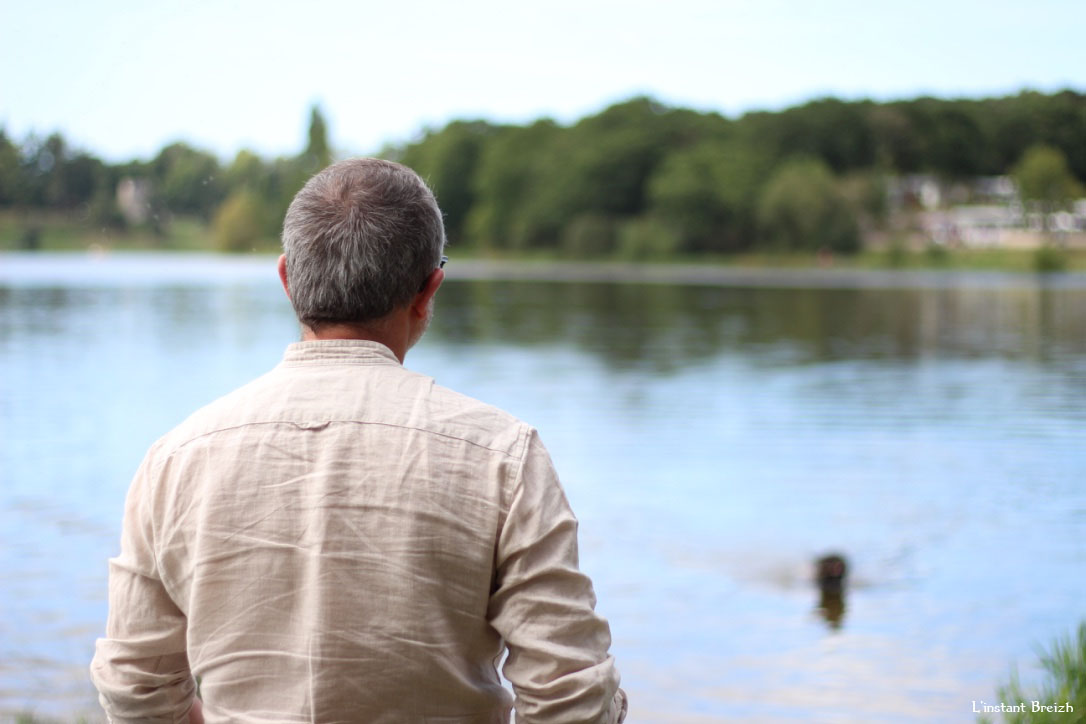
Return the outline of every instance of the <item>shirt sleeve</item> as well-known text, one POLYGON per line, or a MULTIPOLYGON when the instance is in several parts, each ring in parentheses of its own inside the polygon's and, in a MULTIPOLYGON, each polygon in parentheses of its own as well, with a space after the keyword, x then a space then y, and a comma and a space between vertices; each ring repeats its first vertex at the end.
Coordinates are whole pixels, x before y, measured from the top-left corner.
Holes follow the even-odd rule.
POLYGON ((608 623, 594 612, 596 600, 590 579, 578 569, 577 524, 548 455, 535 432, 531 430, 504 524, 498 535, 495 585, 489 608, 490 623, 505 640, 509 653, 502 671, 513 686, 518 724, 572 723, 619 724, 626 716, 626 699, 609 649, 611 641, 608 623))
POLYGON ((186 649, 186 618, 167 592, 160 577, 154 549, 152 518, 150 514, 151 458, 150 453, 134 479, 127 496, 122 530, 120 555, 109 560, 109 613, 105 638, 98 639, 90 675, 100 695, 100 701, 111 722, 119 724, 130 722, 186 722, 195 696, 196 684, 190 671, 186 649))

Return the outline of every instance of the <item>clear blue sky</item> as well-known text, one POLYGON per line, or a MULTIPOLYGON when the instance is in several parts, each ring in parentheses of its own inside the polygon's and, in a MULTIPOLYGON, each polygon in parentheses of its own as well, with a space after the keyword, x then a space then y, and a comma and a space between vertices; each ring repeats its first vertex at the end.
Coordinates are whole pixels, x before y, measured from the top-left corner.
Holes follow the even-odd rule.
POLYGON ((1011 93, 1027 87, 1047 91, 1068 87, 1086 92, 1086 3, 1082 0, 856 2, 849 0, 808 1, 592 0, 519 3, 514 0, 299 2, 233 0, 174 2, 139 0, 4 0, 0 9, 0 125, 16 138, 59 130, 76 145, 114 161, 150 156, 170 141, 181 139, 229 158, 244 146, 265 155, 293 154, 304 144, 308 106, 318 101, 324 109, 337 151, 358 154, 376 151, 383 143, 407 140, 424 128, 467 116, 521 123, 544 115, 568 122, 635 94, 648 93, 667 103, 735 115, 757 108, 777 109, 819 96, 905 98, 923 94, 978 97, 1011 93))

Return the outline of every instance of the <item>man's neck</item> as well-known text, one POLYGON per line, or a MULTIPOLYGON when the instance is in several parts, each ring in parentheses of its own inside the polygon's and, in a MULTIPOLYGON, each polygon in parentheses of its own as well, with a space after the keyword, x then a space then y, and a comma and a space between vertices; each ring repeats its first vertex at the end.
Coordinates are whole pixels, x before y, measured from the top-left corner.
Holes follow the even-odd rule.
POLYGON ((315 330, 303 324, 301 341, 332 340, 361 340, 377 342, 389 348, 402 364, 409 346, 409 333, 402 324, 396 324, 394 320, 387 319, 376 325, 361 325, 338 323, 322 325, 315 330))

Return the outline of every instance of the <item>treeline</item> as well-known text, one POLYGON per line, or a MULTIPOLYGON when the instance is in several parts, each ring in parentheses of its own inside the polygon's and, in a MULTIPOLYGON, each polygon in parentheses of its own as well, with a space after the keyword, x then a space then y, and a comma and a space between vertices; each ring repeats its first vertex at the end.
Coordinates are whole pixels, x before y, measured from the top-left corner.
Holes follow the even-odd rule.
POLYGON ((887 103, 822 99, 779 112, 750 113, 733 120, 714 114, 664 106, 648 98, 634 98, 565 128, 545 119, 528 126, 499 126, 482 121, 454 122, 394 152, 430 180, 446 213, 450 238, 487 249, 559 249, 570 255, 662 256, 677 253, 730 252, 759 248, 855 250, 864 232, 885 223, 887 177, 926 172, 948 181, 1027 170, 1042 181, 1059 180, 1060 189, 1036 191, 1039 197, 1072 193, 1086 176, 1086 96, 1067 91, 1052 95, 1028 92, 1011 97, 983 100, 941 100, 929 98, 887 103))
MULTIPOLYGON (((214 155, 179 141, 166 146, 153 159, 110 165, 82 150, 72 148, 59 133, 41 139, 33 136, 18 145, 0 129, 0 207, 22 212, 47 210, 74 218, 89 228, 123 232, 136 228, 152 231, 151 238, 168 239, 171 223, 180 218, 194 218, 211 228, 207 245, 226 251, 247 251, 276 245, 283 216, 292 198, 309 177, 333 161, 325 120, 318 107, 311 110, 307 145, 298 155, 267 160, 248 150, 241 150, 230 163, 224 164, 214 155)), ((33 248, 38 230, 34 222, 24 232, 22 246, 33 248)))
MULTIPOLYGON (((572 256, 622 256, 630 258, 743 251, 753 248, 856 250, 865 234, 886 224, 886 178, 924 172, 948 181, 1011 173, 1026 180, 1030 196, 1052 202, 1079 192, 1086 177, 1086 95, 1065 91, 1053 94, 1026 92, 1010 97, 979 100, 918 99, 884 103, 823 99, 778 112, 751 112, 736 119, 663 105, 649 98, 633 98, 565 127, 547 119, 523 126, 458 120, 381 154, 413 166, 431 183, 445 212, 449 238, 456 246, 495 251, 553 250, 572 256)), ((162 226, 178 215, 197 217, 210 224, 216 245, 227 250, 247 249, 276 238, 287 203, 306 178, 332 159, 325 120, 314 107, 307 146, 298 156, 266 160, 244 150, 225 166, 214 155, 176 142, 149 161, 110 165, 68 146, 59 135, 16 143, 0 131, 0 207, 61 209, 84 215, 89 223, 123 228, 136 222, 162 226), (139 180, 149 214, 140 222, 117 196, 122 179, 139 180)))

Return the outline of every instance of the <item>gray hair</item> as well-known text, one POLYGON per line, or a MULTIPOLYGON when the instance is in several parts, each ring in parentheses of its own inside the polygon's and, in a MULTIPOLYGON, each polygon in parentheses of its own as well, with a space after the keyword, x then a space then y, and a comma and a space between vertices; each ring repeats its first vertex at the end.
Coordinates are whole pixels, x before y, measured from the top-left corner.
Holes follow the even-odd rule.
POLYGON ((300 322, 313 329, 329 323, 366 323, 382 319, 394 310, 407 304, 420 290, 429 274, 438 267, 446 240, 441 212, 432 192, 415 172, 401 164, 365 157, 336 163, 312 177, 294 198, 285 216, 282 239, 291 301, 300 322))

